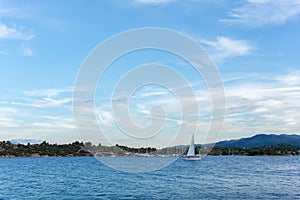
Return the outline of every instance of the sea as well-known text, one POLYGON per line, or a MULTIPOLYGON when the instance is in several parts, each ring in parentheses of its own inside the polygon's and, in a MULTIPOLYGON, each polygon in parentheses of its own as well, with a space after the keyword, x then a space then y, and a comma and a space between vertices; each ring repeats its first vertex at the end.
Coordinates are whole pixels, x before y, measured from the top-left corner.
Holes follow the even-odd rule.
MULTIPOLYGON (((180 158, 163 168, 155 171, 136 173, 129 173, 111 168, 99 161, 93 157, 59 157, 37 158, 0 158, 0 199, 121 199, 300 199, 300 156, 256 156, 252 157, 242 156, 208 156, 199 161, 193 162, 189 161, 185 161, 180 158)), ((156 157, 152 158, 142 158, 141 162, 146 159, 152 159, 153 162, 161 162, 163 158, 156 157)), ((124 158, 120 157, 109 157, 115 162, 119 160, 122 165, 124 158)), ((132 156, 126 159, 134 159, 132 156)))

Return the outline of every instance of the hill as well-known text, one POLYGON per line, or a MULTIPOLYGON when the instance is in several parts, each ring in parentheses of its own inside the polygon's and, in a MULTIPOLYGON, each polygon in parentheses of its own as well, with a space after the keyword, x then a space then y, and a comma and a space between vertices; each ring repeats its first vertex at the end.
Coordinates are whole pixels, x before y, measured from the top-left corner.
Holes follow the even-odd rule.
POLYGON ((216 146, 229 147, 227 146, 244 147, 259 147, 264 146, 277 145, 282 143, 289 144, 295 146, 300 147, 300 135, 291 135, 283 134, 279 135, 271 134, 270 135, 264 134, 259 134, 252 137, 239 139, 235 140, 223 141, 216 143, 215 147, 216 146))
POLYGON ((65 156, 90 156, 92 155, 83 148, 84 144, 81 142, 76 141, 70 144, 60 144, 62 145, 54 144, 50 144, 45 141, 39 144, 32 144, 28 143, 27 145, 21 144, 14 144, 9 141, 4 141, 0 142, 0 158, 3 157, 43 157, 54 156, 58 157, 65 156))

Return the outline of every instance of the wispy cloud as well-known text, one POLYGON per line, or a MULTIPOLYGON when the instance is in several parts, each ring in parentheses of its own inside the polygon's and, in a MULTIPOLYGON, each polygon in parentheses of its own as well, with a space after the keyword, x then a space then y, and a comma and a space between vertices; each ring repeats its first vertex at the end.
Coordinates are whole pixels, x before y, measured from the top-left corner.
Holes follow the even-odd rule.
MULTIPOLYGON (((259 133, 297 133, 300 128, 300 113, 295 111, 300 109, 299 99, 300 97, 300 82, 297 77, 299 73, 297 70, 290 73, 269 75, 261 74, 237 74, 226 77, 228 81, 225 82, 227 106, 226 104, 227 114, 224 130, 223 139, 235 137, 247 136, 259 133)), ((199 126, 199 131, 203 135, 208 128, 211 115, 211 98, 206 88, 200 88, 196 86, 201 83, 195 83, 196 91, 196 100, 200 109, 200 114, 181 118, 181 106, 185 105, 185 112, 189 115, 195 107, 189 106, 192 97, 183 98, 180 105, 174 96, 165 89, 160 89, 156 87, 149 87, 136 93, 131 99, 132 103, 128 105, 126 101, 113 101, 109 102, 105 101, 100 104, 96 104, 96 114, 99 118, 98 122, 102 128, 107 130, 107 133, 113 133, 112 137, 119 138, 122 133, 118 133, 114 117, 126 117, 125 119, 133 120, 135 124, 142 127, 150 125, 152 120, 165 120, 165 133, 174 133, 178 127, 185 126, 189 131, 199 126), (119 106, 130 106, 130 119, 127 112, 114 116, 112 112, 110 102, 119 106), (162 106, 165 111, 166 115, 159 113, 151 112, 152 106, 162 106)), ((30 90, 23 93, 24 96, 23 101, 15 102, 0 102, 5 107, 0 107, 0 126, 5 130, 29 128, 32 133, 36 132, 40 134, 44 134, 49 133, 54 135, 63 132, 71 134, 75 127, 72 118, 70 107, 71 96, 70 98, 71 87, 59 89, 30 90), (19 112, 25 113, 30 112, 31 117, 20 115, 19 112), (61 106, 67 104, 69 108, 65 109, 61 106)), ((91 121, 87 121, 85 125, 87 129, 91 127, 91 121)), ((128 125, 130 129, 132 125, 128 125)))
POLYGON ((290 85, 300 85, 300 71, 295 71, 292 73, 288 74, 284 74, 276 77, 277 80, 282 82, 283 84, 290 85))
POLYGON ((39 89, 24 91, 23 93, 24 97, 18 100, 16 100, 8 102, 8 104, 18 106, 41 108, 58 107, 66 105, 70 106, 70 104, 73 100, 71 92, 73 91, 73 87, 68 87, 64 88, 46 89, 39 89))
POLYGON ((62 88, 46 89, 40 89, 28 90, 23 92, 26 96, 39 97, 44 96, 51 97, 56 96, 62 93, 68 93, 73 92, 73 87, 64 87, 66 88, 62 88))
POLYGON ((72 98, 66 98, 54 99, 45 98, 41 99, 27 99, 24 101, 13 101, 9 102, 10 105, 17 106, 31 107, 38 108, 45 108, 56 107, 60 107, 64 105, 68 104, 72 102, 72 98))
POLYGON ((231 132, 240 136, 239 133, 243 133, 245 135, 261 133, 299 133, 300 124, 299 120, 300 114, 296 111, 300 109, 300 104, 298 100, 300 97, 300 84, 296 81, 291 82, 285 80, 293 79, 293 73, 285 75, 259 75, 253 76, 251 80, 240 81, 239 84, 231 84, 226 87, 227 105, 227 115, 224 132, 228 137, 232 137, 231 132))
POLYGON ((253 47, 248 41, 244 40, 237 40, 231 39, 227 37, 222 36, 218 36, 216 40, 213 41, 209 40, 199 40, 201 41, 199 42, 208 47, 208 50, 215 59, 221 59, 231 57, 248 55, 254 49, 253 47))
POLYGON ((100 124, 104 126, 112 126, 114 122, 113 114, 110 112, 102 110, 101 110, 97 112, 98 114, 100 124))
MULTIPOLYGON (((50 98, 42 96, 27 96, 20 92, 17 99, 15 96, 12 101, 5 99, 4 101, 0 101, 0 134, 2 139, 23 138, 28 138, 28 135, 33 138, 56 142, 61 141, 63 137, 66 142, 68 142, 76 139, 75 127, 73 117, 70 109, 71 105, 70 103, 72 99, 70 94, 57 95, 50 98), (59 136, 60 140, 56 140, 59 136)), ((62 94, 58 92, 52 92, 55 94, 62 94)), ((49 94, 48 92, 43 94, 49 94)))
POLYGON ((143 97, 147 97, 160 95, 164 95, 169 94, 168 92, 164 91, 157 91, 159 92, 155 92, 145 93, 141 95, 143 97))
MULTIPOLYGON (((29 44, 34 37, 35 39, 35 33, 31 26, 29 21, 33 19, 33 12, 38 9, 36 5, 32 6, 28 6, 28 4, 17 3, 10 1, 0 1, 0 40, 4 40, 9 45, 0 47, 0 55, 13 55, 20 54, 24 56, 33 56, 33 52, 32 48, 22 45, 24 41, 29 44), (17 45, 17 48, 12 48, 17 45), (18 46, 20 42, 20 47, 18 46)), ((41 15, 38 16, 41 17, 41 15)))
MULTIPOLYGON (((32 33, 32 30, 26 30, 24 27, 16 25, 17 24, 13 23, 10 25, 3 23, 0 17, 0 40, 12 40, 27 41, 32 39, 36 36, 32 33)), ((31 56, 34 54, 33 53, 32 49, 23 45, 21 48, 22 54, 22 55, 27 56, 31 56)), ((2 55, 6 56, 11 54, 11 52, 7 49, 0 49, 0 55, 2 55)), ((1 11, 0 13, 1 15, 1 11)))
POLYGON ((17 108, 4 106, 3 108, 1 105, 0 110, 0 128, 14 128, 19 127, 19 124, 20 120, 14 119, 14 115, 15 116, 19 114, 19 109, 17 108))
POLYGON ((62 121, 73 122, 74 121, 73 118, 71 118, 60 116, 61 117, 53 116, 41 116, 41 118, 49 120, 58 121, 62 121))
POLYGON ((0 127, 3 128, 15 128, 19 127, 19 126, 13 118, 11 118, 1 117, 0 120, 0 127))
POLYGON ((14 24, 11 26, 9 26, 5 24, 0 20, 0 39, 12 39, 25 40, 29 40, 33 38, 34 38, 34 34, 29 31, 25 31, 24 28, 18 26, 14 24))
POLYGON ((15 4, 14 2, 10 1, 1 1, 0 3, 1 5, 0 10, 0 14, 2 18, 6 18, 21 19, 31 18, 33 13, 33 10, 38 7, 37 6, 36 4, 35 6, 31 5, 29 7, 28 3, 27 5, 20 6, 20 4, 15 4))
MULTIPOLYGON (((225 82, 226 96, 226 108, 227 112, 226 121, 224 129, 223 139, 235 137, 247 136, 259 133, 298 133, 300 126, 299 118, 300 114, 296 111, 300 109, 299 99, 300 97, 300 82, 297 77, 299 72, 295 71, 287 74, 274 74, 270 75, 260 74, 253 74, 249 75, 245 74, 235 75, 226 78, 229 80, 225 82)), ((210 97, 205 88, 201 88, 194 93, 202 95, 196 97, 199 104, 200 112, 200 116, 185 117, 185 120, 180 118, 180 106, 176 100, 172 95, 166 95, 157 90, 156 92, 154 87, 152 93, 149 88, 146 93, 137 94, 134 98, 136 107, 132 107, 133 119, 141 125, 149 125, 149 118, 156 119, 166 120, 166 125, 172 125, 173 128, 184 125, 192 129, 196 126, 199 126, 198 120, 200 120, 200 132, 207 130, 211 116, 211 106, 210 97), (153 105, 163 106, 167 116, 158 115, 154 113, 150 116, 150 111, 153 105), (145 94, 154 94, 148 96, 144 98, 145 94)), ((114 123, 111 114, 109 118, 103 119, 103 125, 113 127, 114 123), (106 123, 108 121, 111 123, 106 123)), ((187 98, 182 99, 182 105, 185 104, 187 109, 193 109, 188 106, 191 99, 187 98)), ((107 115, 111 111, 105 110, 107 115)))
POLYGON ((19 109, 11 107, 0 107, 0 112, 3 113, 5 112, 10 113, 15 113, 19 112, 19 109))
POLYGON ((228 18, 220 19, 220 22, 230 25, 243 25, 252 27, 256 27, 261 26, 267 24, 280 25, 285 23, 289 20, 299 17, 300 13, 300 1, 296 0, 283 1, 281 0, 249 0, 240 7, 236 8, 232 10, 228 13, 228 18))
POLYGON ((64 129, 75 129, 75 126, 73 124, 65 123, 56 123, 40 122, 35 122, 31 124, 31 126, 45 128, 59 129, 63 128, 64 129))
MULTIPOLYGON (((14 98, 10 100, 6 99, 0 100, 0 104, 4 105, 8 107, 18 108, 22 108, 23 109, 27 107, 40 108, 50 108, 59 107, 63 106, 69 109, 71 107, 71 103, 73 99, 72 96, 72 87, 67 87, 65 88, 58 89, 60 88, 53 89, 45 89, 31 90, 20 92, 18 98, 14 98)), ((1 107, 0 110, 1 112, 1 107)))

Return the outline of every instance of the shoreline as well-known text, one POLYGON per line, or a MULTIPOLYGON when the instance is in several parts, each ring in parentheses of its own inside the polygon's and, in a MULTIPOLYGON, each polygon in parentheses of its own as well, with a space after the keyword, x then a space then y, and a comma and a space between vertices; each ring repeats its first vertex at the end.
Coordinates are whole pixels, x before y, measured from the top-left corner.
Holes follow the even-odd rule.
MULTIPOLYGON (((19 144, 13 144, 8 141, 0 142, 0 158, 8 158, 23 157, 27 158, 52 157, 75 157, 82 156, 86 157, 88 156, 111 157, 121 156, 138 157, 165 157, 174 156, 179 157, 186 154, 187 150, 184 148, 172 147, 168 147, 161 149, 146 147, 137 148, 124 146, 116 144, 115 146, 102 146, 100 145, 96 146, 89 143, 84 144, 78 141, 68 144, 50 144, 45 141, 40 144, 29 144, 25 145, 19 144)), ((300 154, 300 147, 282 143, 275 146, 268 146, 244 148, 231 146, 229 147, 215 146, 211 149, 203 148, 200 146, 195 146, 195 154, 206 155, 206 153, 210 156, 296 156, 300 154)))
MULTIPOLYGON (((0 156, 0 159, 19 158, 65 158, 84 157, 108 157, 112 158, 123 157, 140 157, 151 158, 156 157, 154 158, 161 157, 159 158, 170 157, 178 157, 178 158, 182 157, 182 155, 178 156, 170 155, 163 155, 149 156, 131 155, 124 155, 106 156, 102 156, 86 155, 70 156, 72 155, 66 156, 51 156, 45 155, 47 156, 0 156)), ((209 157, 295 157, 300 156, 300 155, 291 155, 287 154, 285 155, 206 155, 209 157)))

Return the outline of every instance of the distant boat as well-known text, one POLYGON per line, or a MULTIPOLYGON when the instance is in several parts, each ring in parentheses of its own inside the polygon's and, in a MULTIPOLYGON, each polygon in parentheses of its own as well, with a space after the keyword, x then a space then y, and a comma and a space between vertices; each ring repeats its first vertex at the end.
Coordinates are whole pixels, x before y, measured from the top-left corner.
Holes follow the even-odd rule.
POLYGON ((183 156, 183 159, 189 161, 197 161, 201 160, 200 153, 199 155, 195 155, 195 151, 194 138, 194 134, 193 134, 190 145, 188 151, 187 155, 183 156))

